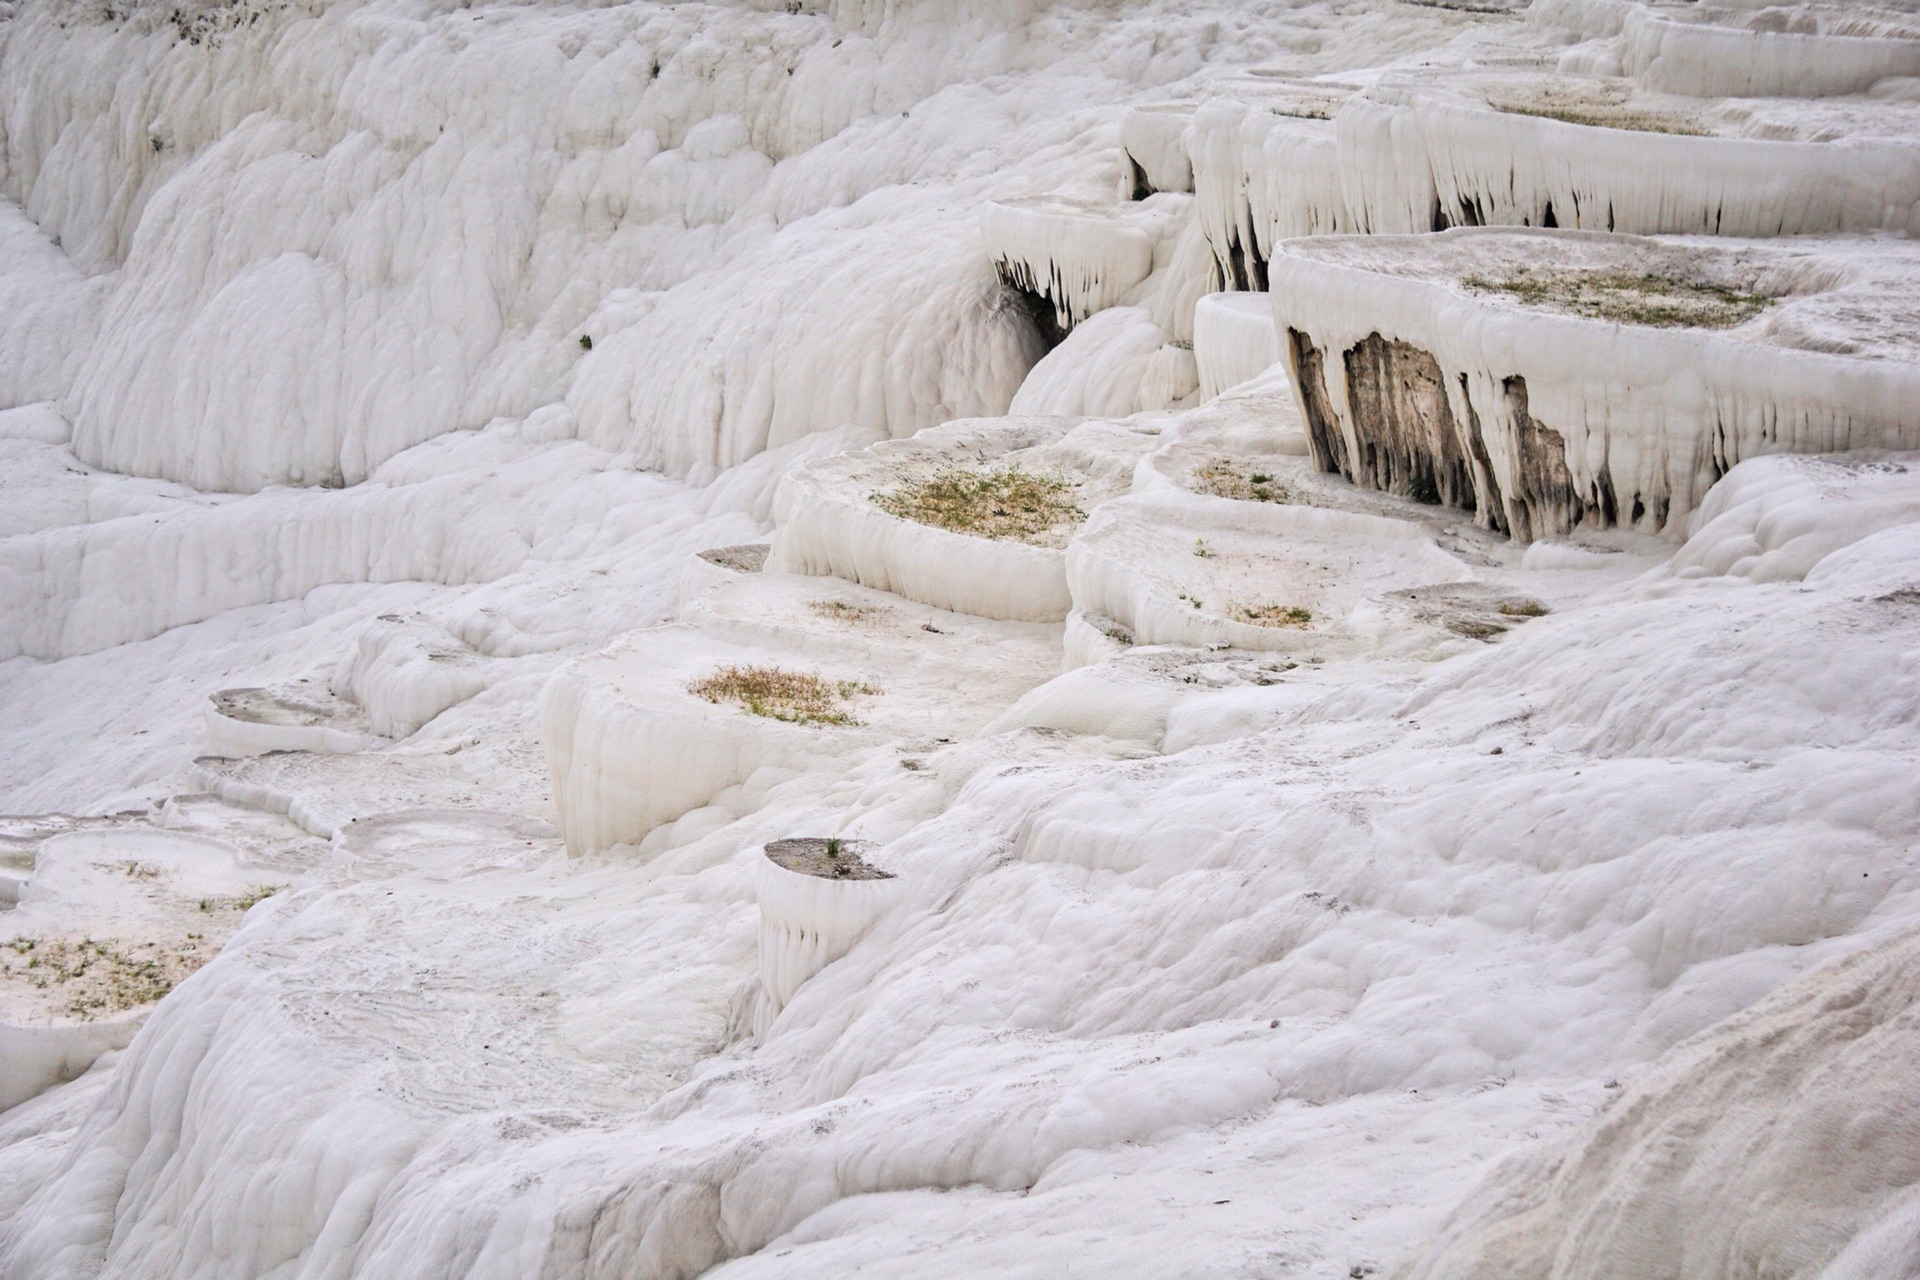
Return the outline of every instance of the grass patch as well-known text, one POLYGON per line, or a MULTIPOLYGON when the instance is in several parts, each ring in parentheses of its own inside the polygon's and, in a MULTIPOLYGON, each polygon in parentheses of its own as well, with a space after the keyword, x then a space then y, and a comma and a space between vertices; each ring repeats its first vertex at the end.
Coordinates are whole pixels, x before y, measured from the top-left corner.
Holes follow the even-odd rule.
POLYGON ((1518 618, 1534 618, 1546 616, 1550 611, 1546 605, 1536 600, 1528 599, 1504 601, 1498 607, 1498 612, 1504 616, 1518 618))
POLYGON ((288 885, 266 885, 255 887, 241 894, 229 897, 202 897, 196 903, 201 913, 227 910, 238 911, 243 913, 267 898, 284 891, 288 885))
POLYGON ((1696 123, 1672 115, 1636 109, 1613 103, 1586 101, 1558 101, 1546 99, 1529 101, 1496 101, 1489 104, 1502 113, 1544 118, 1581 126, 1684 136, 1710 136, 1710 132, 1696 123))
POLYGON ((877 694, 881 690, 860 681, 830 681, 811 673, 789 671, 770 666, 725 666, 689 686, 691 692, 714 704, 731 703, 755 715, 786 722, 805 724, 853 725, 858 723, 841 704, 858 694, 877 694))
POLYGON ((192 934, 178 944, 144 943, 125 948, 87 938, 79 940, 16 938, 0 946, 0 976, 22 981, 42 991, 55 991, 67 999, 63 1012, 79 1020, 92 1020, 157 1002, 210 959, 215 949, 203 950, 201 935, 192 934))
POLYGON ((1193 472, 1196 491, 1206 494, 1236 500, 1287 503, 1298 502, 1296 495, 1272 475, 1264 471, 1235 464, 1225 459, 1213 459, 1193 472))
POLYGON ((1504 293, 1529 305, 1544 306, 1610 322, 1658 327, 1730 328, 1745 322, 1771 304, 1771 298, 1661 276, 1618 271, 1596 272, 1548 271, 1522 267, 1502 279, 1470 275, 1461 284, 1478 293, 1504 293))
POLYGON ((1233 610, 1233 617, 1240 621, 1263 627, 1278 628, 1304 628, 1311 624, 1313 615, 1304 607, 1273 604, 1254 605, 1238 605, 1233 610))
POLYGON ((944 471, 930 479, 872 495, 870 500, 891 515, 918 523, 991 539, 1035 542, 1062 524, 1079 521, 1084 514, 1072 500, 1072 486, 1063 479, 1030 473, 1015 465, 991 472, 944 471))

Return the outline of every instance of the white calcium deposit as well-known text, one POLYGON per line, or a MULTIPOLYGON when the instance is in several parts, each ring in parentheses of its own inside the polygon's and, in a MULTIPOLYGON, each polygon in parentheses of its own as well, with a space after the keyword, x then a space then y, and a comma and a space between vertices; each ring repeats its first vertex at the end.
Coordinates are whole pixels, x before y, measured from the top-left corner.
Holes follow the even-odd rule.
POLYGON ((1905 4, 1143 0, 637 0, 593 6, 428 0, 0 0, 0 1210, 4 1280, 449 1280, 1005 1276, 1867 1280, 1919 1274, 1920 584, 1920 23, 1905 4), (769 844, 831 835, 891 878, 834 878, 770 862, 769 844))

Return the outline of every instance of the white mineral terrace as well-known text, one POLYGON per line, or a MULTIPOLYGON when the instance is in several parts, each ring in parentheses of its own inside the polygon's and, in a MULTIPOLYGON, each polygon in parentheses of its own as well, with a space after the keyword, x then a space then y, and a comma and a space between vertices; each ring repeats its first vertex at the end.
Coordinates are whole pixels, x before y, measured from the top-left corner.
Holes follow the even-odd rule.
POLYGON ((1920 258, 1909 241, 1877 243, 1870 254, 1852 241, 1802 238, 1793 241, 1665 240, 1575 232, 1461 229, 1422 237, 1328 237, 1288 242, 1271 266, 1275 324, 1287 332, 1318 461, 1365 483, 1406 493, 1424 477, 1449 499, 1474 506, 1482 522, 1523 537, 1564 531, 1582 520, 1662 527, 1696 507, 1715 481, 1744 458, 1770 453, 1899 449, 1912 444, 1920 385, 1920 345, 1914 341, 1920 258), (1609 311, 1582 313, 1566 281, 1617 278, 1609 311), (1672 320, 1632 318, 1665 304, 1675 283, 1699 300, 1672 320))
POLYGON ((491 0, 0 0, 0 1280, 631 1280, 1111 1276, 1433 1280, 1897 1280, 1920 1277, 1920 72, 1920 10, 1909 0, 1287 0, 622 0, 587 7, 491 0))
POLYGON ((1621 71, 1658 89, 1698 96, 1762 97, 1815 97, 1861 93, 1891 78, 1920 76, 1920 26, 1910 5, 1809 3, 1787 6, 1736 4, 1644 4, 1629 0, 1540 0, 1527 11, 1531 22, 1589 37, 1619 37, 1610 61, 1621 71))

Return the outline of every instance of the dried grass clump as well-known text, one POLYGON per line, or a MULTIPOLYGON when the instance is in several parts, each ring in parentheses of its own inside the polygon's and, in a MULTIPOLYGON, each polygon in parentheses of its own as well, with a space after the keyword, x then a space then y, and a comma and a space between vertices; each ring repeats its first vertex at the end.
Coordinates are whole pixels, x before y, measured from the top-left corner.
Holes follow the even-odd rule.
POLYGON ((1226 459, 1213 459, 1193 472, 1196 491, 1209 495, 1236 500, 1271 502, 1286 504, 1301 502, 1300 498, 1272 475, 1258 469, 1238 465, 1226 459))
POLYGON ((1554 120, 1575 125, 1682 136, 1710 136, 1710 131, 1694 121, 1672 114, 1633 108, 1616 101, 1546 97, 1531 100, 1505 99, 1488 103, 1500 112, 1554 120))
POLYGON ((1278 628, 1304 628, 1312 623, 1312 614, 1307 608, 1277 604, 1237 605, 1232 612, 1237 620, 1263 627, 1278 628))
POLYGON ((1016 465, 985 473, 948 469, 927 480, 905 484, 891 491, 870 496, 878 507, 901 519, 991 539, 1037 542, 1062 525, 1078 522, 1085 515, 1073 501, 1073 487, 1067 480, 1028 472, 1016 465))
POLYGON ((1503 601, 1498 607, 1498 611, 1502 616, 1525 619, 1546 616, 1550 611, 1546 605, 1536 600, 1528 599, 1503 601))
POLYGON ((76 1019, 91 1020, 157 1002, 210 959, 217 948, 203 948, 203 939, 195 933, 177 944, 141 943, 125 948, 87 938, 76 940, 17 937, 0 946, 0 977, 23 982, 42 991, 55 990, 68 999, 63 1011, 76 1019))
POLYGON ((1538 270, 1524 267, 1503 278, 1468 276, 1461 283, 1473 291, 1505 293, 1525 303, 1618 323, 1658 327, 1730 328, 1746 322, 1773 302, 1771 298, 1662 276, 1621 271, 1587 272, 1538 270))
POLYGON ((754 715, 799 724, 855 725, 859 723, 841 705, 858 694, 877 694, 880 690, 861 681, 830 681, 811 673, 789 671, 770 666, 725 666, 689 686, 690 692, 715 704, 731 703, 754 715))

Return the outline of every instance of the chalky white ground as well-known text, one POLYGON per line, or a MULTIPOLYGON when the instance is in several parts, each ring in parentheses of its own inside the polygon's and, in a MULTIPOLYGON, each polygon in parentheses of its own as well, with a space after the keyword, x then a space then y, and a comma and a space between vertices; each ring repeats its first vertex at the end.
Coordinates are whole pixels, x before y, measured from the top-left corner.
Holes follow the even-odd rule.
MULTIPOLYGON (((0 941, 79 937, 225 948, 150 1012, 74 1019, 31 983, 0 998, 0 1273, 10 1277, 1890 1275, 1914 1266, 1913 929, 1920 925, 1920 454, 1742 461, 1661 538, 1625 529, 1515 545, 1455 512, 1354 489, 1311 470, 1292 395, 1273 374, 1201 404, 1285 337, 1242 303, 1212 304, 1195 332, 1195 265, 1234 245, 1270 252, 1276 232, 1414 230, 1366 138, 1401 132, 1449 164, 1447 198, 1475 189, 1481 109, 1438 85, 1453 69, 1513 63, 1589 74, 1663 57, 1662 95, 1718 65, 1636 6, 1562 3, 1523 21, 1432 6, 0 4, 0 941), (913 450, 855 452, 954 419, 1057 416, 1028 458, 1073 483, 1091 518, 1064 550, 936 534, 859 505, 913 450), (708 664, 764 662, 865 682, 846 726, 780 724, 692 696, 708 664), (789 835, 844 835, 893 875, 882 904, 770 876, 761 848, 789 835), (1382 90, 1342 119, 1276 115, 1249 69, 1329 76, 1332 113, 1397 67, 1417 88, 1382 90), (1072 332, 1046 359, 993 258, 1049 263, 1072 332), (1127 127, 1147 178, 1193 195, 1116 213, 1076 240, 1087 210, 1113 206, 1127 127), (775 964, 781 1007, 761 990, 763 905, 796 940, 775 964), (706 548, 773 542, 765 576, 696 558, 706 548), (279 884, 243 921, 198 906, 279 884), (634 798, 643 759, 673 773, 672 794, 634 798), (1693 1163, 1638 1157, 1688 1134, 1693 1163)), ((1807 231, 1912 227, 1909 171, 1882 165, 1804 210, 1807 231)), ((1911 80, 1846 110, 1806 106, 1811 128, 1874 132, 1912 107, 1911 80)), ((978 470, 1009 449, 990 420, 920 438, 978 470)), ((1663 204, 1664 163, 1620 188, 1623 211, 1663 204)))

